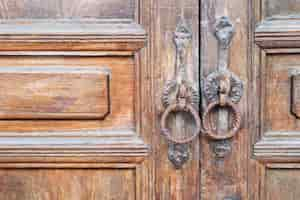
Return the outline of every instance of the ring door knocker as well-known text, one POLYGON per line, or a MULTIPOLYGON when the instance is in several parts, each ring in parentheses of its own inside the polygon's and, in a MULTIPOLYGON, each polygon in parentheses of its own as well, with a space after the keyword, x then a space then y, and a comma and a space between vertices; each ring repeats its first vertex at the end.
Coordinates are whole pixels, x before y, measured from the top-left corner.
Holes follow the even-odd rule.
POLYGON ((207 101, 208 105, 203 115, 203 127, 205 132, 210 139, 218 141, 222 141, 227 140, 231 138, 236 135, 239 130, 241 126, 241 114, 237 106, 237 104, 240 100, 243 94, 243 84, 241 80, 232 72, 228 70, 229 47, 234 34, 234 28, 232 24, 227 17, 222 17, 217 21, 216 26, 215 35, 218 41, 219 51, 218 65, 218 69, 214 72, 208 75, 204 81, 203 91, 207 101), (220 133, 214 125, 212 118, 213 112, 219 108, 224 108, 231 112, 233 117, 231 121, 232 125, 228 128, 230 129, 224 133, 220 133))
POLYGON ((167 82, 163 92, 162 99, 165 110, 161 118, 161 133, 166 137, 169 142, 168 158, 178 170, 187 161, 189 157, 187 144, 191 142, 199 136, 200 132, 205 133, 210 139, 223 142, 221 146, 217 147, 216 152, 221 158, 225 155, 224 151, 228 151, 228 146, 224 141, 233 137, 239 130, 241 126, 241 114, 236 104, 240 101, 243 93, 243 83, 233 72, 228 71, 228 62, 229 46, 234 33, 234 28, 227 17, 222 17, 217 21, 215 35, 219 43, 219 51, 218 70, 208 75, 204 81, 204 95, 207 99, 208 105, 203 115, 202 122, 199 116, 198 110, 199 102, 199 95, 197 90, 192 87, 192 84, 187 81, 186 76, 186 51, 187 47, 191 41, 192 35, 186 24, 183 22, 178 25, 174 34, 174 41, 176 48, 176 77, 172 80, 167 82), (184 112, 190 114, 195 122, 196 126, 195 131, 192 136, 185 138, 176 138, 172 136, 167 126, 167 120, 171 113, 179 113, 184 112), (224 133, 219 134, 219 131, 214 124, 212 115, 214 111, 220 107, 226 108, 233 113, 232 126, 224 133))
POLYGON ((186 65, 187 49, 189 44, 190 46, 192 39, 192 33, 187 26, 183 19, 178 25, 174 34, 174 41, 176 49, 176 69, 175 78, 167 82, 167 84, 165 85, 162 97, 162 101, 165 108, 161 118, 161 133, 165 136, 169 143, 168 154, 169 159, 174 165, 177 169, 181 168, 183 164, 187 161, 189 157, 188 148, 188 144, 198 137, 201 131, 201 120, 199 116, 198 108, 199 104, 199 95, 197 90, 192 87, 192 84, 187 81, 186 74, 186 65), (177 138, 172 135, 170 130, 167 126, 167 121, 171 114, 178 114, 180 113, 185 113, 191 115, 196 124, 195 130, 192 136, 184 138, 177 138))

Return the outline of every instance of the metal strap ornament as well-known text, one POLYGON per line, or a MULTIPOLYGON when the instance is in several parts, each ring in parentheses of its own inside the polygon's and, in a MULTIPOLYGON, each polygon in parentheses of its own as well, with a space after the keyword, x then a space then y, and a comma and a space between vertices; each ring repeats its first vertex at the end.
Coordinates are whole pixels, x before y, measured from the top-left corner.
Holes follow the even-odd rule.
POLYGON ((233 137, 239 130, 241 126, 241 114, 236 104, 239 102, 243 94, 243 84, 241 80, 232 72, 228 70, 229 47, 234 34, 234 28, 233 26, 227 17, 222 17, 217 21, 215 35, 218 41, 219 45, 219 52, 218 67, 217 71, 213 72, 207 76, 204 82, 204 94, 209 104, 208 105, 203 115, 203 126, 204 130, 208 137, 215 140, 220 140, 229 139, 233 137), (232 112, 233 116, 232 125, 230 129, 225 133, 218 133, 217 129, 214 125, 212 118, 212 113, 219 107, 228 108, 232 112))
POLYGON ((161 118, 161 132, 166 138, 170 142, 169 149, 169 158, 176 168, 180 168, 186 162, 188 158, 188 149, 186 145, 196 138, 201 132, 201 120, 197 108, 199 104, 199 98, 198 91, 193 88, 192 84, 187 81, 186 69, 187 49, 188 46, 191 42, 192 38, 192 34, 184 20, 182 20, 178 25, 174 34, 174 41, 176 48, 176 70, 174 79, 171 80, 166 83, 162 96, 162 102, 165 108, 161 118), (186 113, 192 116, 196 124, 196 128, 192 136, 184 138, 176 138, 172 135, 170 130, 167 126, 167 121, 171 114, 175 114, 177 113, 186 113))

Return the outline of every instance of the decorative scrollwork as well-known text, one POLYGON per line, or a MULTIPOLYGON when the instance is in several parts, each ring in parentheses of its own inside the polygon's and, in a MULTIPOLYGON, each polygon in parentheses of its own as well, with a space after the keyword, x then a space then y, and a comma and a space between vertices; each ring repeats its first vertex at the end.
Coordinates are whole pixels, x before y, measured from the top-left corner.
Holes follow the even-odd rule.
POLYGON ((221 78, 225 72, 227 77, 228 75, 230 79, 230 88, 228 96, 233 103, 238 103, 243 95, 243 82, 233 73, 228 71, 224 72, 216 71, 214 71, 207 76, 204 82, 203 88, 203 92, 207 101, 209 102, 213 102, 218 101, 219 97, 219 89, 221 78))
POLYGON ((227 140, 221 140, 217 141, 214 141, 211 146, 212 146, 212 149, 216 157, 216 158, 221 159, 225 158, 231 151, 232 150, 231 147, 231 141, 227 140))
MULTIPOLYGON (((163 105, 165 108, 169 106, 173 103, 176 102, 176 95, 178 92, 180 85, 181 84, 178 84, 177 80, 169 80, 165 85, 163 90, 162 97, 162 101, 163 105)), ((191 104, 195 109, 197 109, 199 105, 200 98, 198 92, 192 85, 188 83, 183 83, 186 84, 187 92, 186 99, 187 103, 191 104)))
POLYGON ((178 144, 170 143, 168 149, 168 156, 169 160, 170 160, 176 169, 180 169, 184 163, 188 161, 189 157, 189 153, 188 146, 187 144, 178 144))

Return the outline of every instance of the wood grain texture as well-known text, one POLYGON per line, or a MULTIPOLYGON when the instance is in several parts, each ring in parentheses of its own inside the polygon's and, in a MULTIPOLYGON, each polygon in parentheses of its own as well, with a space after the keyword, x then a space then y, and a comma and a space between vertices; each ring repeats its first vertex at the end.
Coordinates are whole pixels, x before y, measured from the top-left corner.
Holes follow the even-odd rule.
POLYGON ((252 23, 256 24, 254 41, 260 48, 253 47, 253 52, 255 56, 253 60, 252 79, 253 96, 255 96, 251 101, 254 103, 249 108, 249 112, 253 117, 253 135, 252 139, 254 158, 250 160, 249 175, 249 193, 250 199, 297 199, 295 191, 292 185, 288 186, 291 182, 296 183, 298 167, 294 164, 288 164, 299 162, 298 149, 299 134, 298 119, 291 113, 291 99, 292 95, 291 90, 292 86, 289 73, 290 69, 298 70, 299 50, 299 16, 295 15, 299 7, 296 1, 280 1, 272 0, 270 1, 255 1, 254 5, 255 11, 255 18, 252 23))
MULTIPOLYGON (((146 171, 145 165, 141 163, 149 153, 149 148, 139 137, 140 117, 144 110, 139 110, 140 95, 143 90, 142 85, 138 83, 140 79, 140 73, 139 64, 135 63, 134 53, 145 45, 146 34, 142 27, 131 21, 138 12, 138 1, 129 0, 95 1, 91 0, 85 1, 56 0, 52 1, 27 0, 21 1, 5 1, 0 1, 1 21, 2 30, 0 34, 0 71, 5 69, 10 71, 16 68, 22 68, 22 73, 3 72, 0 77, 8 81, 7 86, 8 94, 12 93, 25 94, 21 86, 46 78, 43 73, 28 69, 36 69, 43 65, 50 70, 52 78, 46 86, 47 91, 52 90, 54 79, 56 86, 63 85, 65 92, 54 86, 55 92, 65 96, 76 96, 94 98, 93 103, 83 102, 79 109, 85 112, 97 111, 97 107, 89 107, 100 100, 96 94, 96 90, 101 91, 98 82, 102 82, 102 75, 97 72, 109 67, 111 75, 109 90, 111 97, 111 113, 103 120, 56 120, 0 120, 0 166, 0 183, 5 186, 0 188, 0 198, 5 200, 34 199, 38 200, 51 199, 102 199, 145 199, 149 197, 145 189, 148 182, 142 181, 146 171), (85 71, 95 68, 94 72, 79 76, 66 72, 78 67, 85 71), (53 72, 62 66, 64 73, 53 72), (78 91, 74 91, 74 84, 80 84, 78 91), (84 104, 88 105, 88 110, 84 110, 84 104), (11 85, 17 88, 13 92, 11 85), (118 20, 106 18, 120 18, 118 20), (80 80, 84 75, 84 81, 80 80)), ((30 97, 40 96, 41 90, 34 90, 30 97)), ((31 97, 31 104, 43 103, 45 101, 34 101, 31 97)), ((14 109, 25 109, 14 105, 14 109)), ((39 111, 45 108, 34 107, 39 111)), ((78 107, 74 107, 72 112, 78 107)))
POLYGON ((0 0, 0 18, 5 19, 15 19, 22 18, 29 19, 36 18, 40 19, 42 18, 46 19, 53 18, 57 19, 62 18, 129 18, 133 19, 134 17, 136 5, 134 0, 125 0, 121 1, 117 0, 78 0, 75 2, 72 0, 0 0))
MULTIPOLYGON (((149 124, 142 123, 142 129, 154 152, 149 159, 150 173, 150 180, 154 181, 150 187, 150 199, 158 199, 165 200, 172 199, 176 200, 185 199, 200 199, 200 186, 199 178, 200 174, 199 155, 200 148, 198 140, 191 144, 190 149, 190 158, 188 163, 180 170, 176 170, 173 165, 168 159, 168 144, 164 137, 160 134, 160 120, 162 108, 161 96, 165 83, 174 76, 176 54, 173 39, 173 32, 175 31, 177 23, 179 23, 182 14, 187 22, 193 33, 193 41, 188 48, 188 65, 187 67, 189 80, 193 82, 194 86, 198 88, 199 73, 198 75, 199 59, 198 55, 199 47, 199 1, 185 1, 151 0, 149 1, 142 1, 142 21, 149 33, 149 44, 143 53, 142 70, 143 75, 142 84, 146 86, 145 91, 141 91, 143 95, 142 110, 143 121, 149 122, 149 124)), ((188 136, 193 133, 195 127, 192 121, 179 115, 174 117, 170 125, 173 134, 188 136)))
POLYGON ((275 16, 277 17, 268 18, 264 20, 257 24, 255 31, 255 43, 264 49, 279 48, 295 48, 300 47, 299 38, 300 23, 299 16, 275 16))
POLYGON ((300 10, 300 6, 299 5, 300 1, 298 0, 287 0, 283 1, 279 0, 262 0, 263 8, 263 12, 262 14, 266 17, 276 16, 281 15, 281 16, 286 15, 296 15, 298 14, 300 10))
POLYGON ((300 59, 299 55, 283 54, 267 54, 267 65, 262 67, 265 67, 266 75, 265 73, 264 84, 265 96, 263 97, 264 101, 264 109, 262 112, 264 113, 263 130, 264 132, 271 131, 295 131, 299 130, 299 120, 291 112, 291 82, 290 78, 289 71, 294 69, 296 70, 300 68, 298 67, 300 59))
POLYGON ((101 70, 96 68, 90 67, 83 68, 77 67, 46 67, 41 66, 39 67, 1 67, 0 70, 0 119, 102 119, 109 114, 110 106, 109 88, 110 74, 109 69, 105 68, 101 70))
POLYGON ((290 75, 291 87, 291 95, 290 93, 291 101, 290 99, 291 105, 291 113, 295 115, 296 117, 300 117, 300 107, 299 103, 300 93, 300 80, 298 71, 294 72, 293 71, 290 75))
POLYGON ((108 20, 66 20, 5 20, 0 23, 0 44, 1 42, 0 50, 15 51, 60 51, 78 51, 82 50, 87 51, 115 51, 117 56, 119 52, 127 52, 132 54, 144 46, 146 39, 146 34, 142 27, 131 20, 120 20, 116 19, 108 20))
POLYGON ((135 200, 135 171, 130 169, 69 169, 16 169, 18 170, 0 169, 0 181, 1 185, 0 194, 2 200, 57 200, 61 199, 84 200, 112 200, 116 199, 123 200, 135 200))
POLYGON ((98 130, 98 136, 93 136, 89 135, 84 132, 63 132, 58 136, 51 136, 51 131, 48 136, 43 136, 43 132, 33 132, 36 136, 27 137, 29 136, 21 137, 1 137, 0 150, 0 162, 5 163, 33 162, 38 163, 45 163, 49 162, 62 163, 74 162, 83 163, 95 163, 100 162, 105 163, 109 162, 110 163, 138 163, 144 160, 145 156, 149 153, 149 147, 139 138, 138 138, 134 132, 107 132, 107 134, 103 136, 99 136, 104 132, 98 130))
POLYGON ((281 199, 290 200, 296 200, 298 199, 300 194, 298 189, 297 186, 300 182, 300 174, 299 169, 268 169, 266 170, 265 191, 266 195, 265 199, 268 200, 283 200, 281 199))
MULTIPOLYGON (((236 136, 228 142, 231 147, 228 154, 223 157, 218 157, 215 152, 215 148, 226 149, 228 146, 225 141, 217 142, 204 138, 201 141, 201 194, 201 199, 205 200, 248 199, 247 186, 248 174, 246 169, 249 161, 249 136, 252 132, 248 128, 250 120, 247 115, 249 102, 249 97, 251 89, 249 85, 248 77, 251 64, 251 56, 248 50, 250 43, 248 35, 251 30, 249 25, 251 21, 248 1, 201 1, 201 59, 201 77, 205 77, 210 73, 217 69, 218 53, 217 41, 214 34, 216 20, 223 16, 227 16, 233 24, 235 28, 235 33, 230 47, 229 64, 228 62, 229 70, 234 72, 244 83, 244 94, 239 104, 239 109, 243 116, 243 125, 236 136)), ((223 128, 221 124, 232 124, 228 117, 219 122, 214 124, 217 128, 223 128)), ((204 110, 207 105, 204 95, 202 95, 202 109, 204 110)))
POLYGON ((257 159, 262 160, 276 161, 281 160, 294 160, 294 162, 298 161, 299 160, 300 150, 299 146, 300 142, 300 135, 298 131, 272 131, 264 133, 264 135, 259 141, 255 143, 254 147, 253 152, 257 159))
POLYGON ((22 135, 35 131, 53 131, 90 130, 133 130, 135 125, 134 103, 135 85, 135 69, 134 62, 132 57, 115 57, 112 59, 111 57, 79 56, 0 56, 0 68, 4 67, 8 68, 13 67, 23 67, 25 68, 29 66, 32 68, 42 66, 48 66, 54 68, 59 66, 63 66, 67 68, 81 67, 84 70, 88 70, 90 66, 100 71, 104 68, 109 68, 111 75, 110 83, 111 109, 110 115, 105 118, 105 120, 85 120, 81 121, 75 120, 28 120, 24 121, 18 120, 0 120, 0 126, 2 131, 1 135, 6 131, 18 132, 22 135))

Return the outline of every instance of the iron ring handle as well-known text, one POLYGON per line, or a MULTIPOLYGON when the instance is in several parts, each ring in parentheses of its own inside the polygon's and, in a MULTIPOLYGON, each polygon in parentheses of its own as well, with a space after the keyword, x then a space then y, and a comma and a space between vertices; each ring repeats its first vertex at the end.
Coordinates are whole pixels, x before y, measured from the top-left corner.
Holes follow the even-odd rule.
POLYGON ((226 100, 223 105, 219 102, 221 101, 215 101, 209 104, 206 110, 203 115, 203 126, 206 133, 208 137, 214 140, 220 140, 229 139, 236 135, 237 133, 241 127, 241 114, 237 107, 231 100, 227 99, 226 100), (233 125, 231 129, 226 133, 222 134, 217 134, 217 131, 213 129, 210 118, 211 112, 218 107, 228 107, 232 110, 233 114, 233 125))
POLYGON ((201 130, 201 121, 198 112, 191 104, 187 104, 186 106, 180 106, 177 104, 171 104, 171 105, 167 107, 162 116, 161 121, 161 133, 170 141, 177 144, 184 144, 188 143, 192 141, 200 134, 201 130), (191 137, 181 139, 177 139, 171 136, 170 131, 167 127, 167 120, 168 116, 172 113, 176 113, 177 112, 185 112, 191 114, 192 118, 193 117, 196 124, 196 129, 194 133, 191 137))

